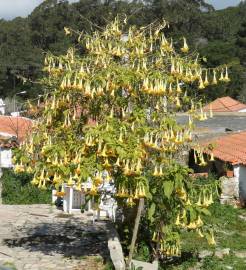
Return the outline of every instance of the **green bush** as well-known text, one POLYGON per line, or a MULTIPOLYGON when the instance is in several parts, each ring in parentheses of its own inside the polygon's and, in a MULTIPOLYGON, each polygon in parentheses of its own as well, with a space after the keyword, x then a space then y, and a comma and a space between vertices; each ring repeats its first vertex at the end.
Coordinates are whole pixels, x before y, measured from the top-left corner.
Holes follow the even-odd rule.
POLYGON ((2 182, 2 199, 4 204, 46 204, 51 203, 51 190, 41 190, 34 186, 30 184, 31 178, 32 180, 32 175, 25 173, 18 174, 18 175, 14 173, 12 169, 3 169, 3 175, 0 181, 2 182))

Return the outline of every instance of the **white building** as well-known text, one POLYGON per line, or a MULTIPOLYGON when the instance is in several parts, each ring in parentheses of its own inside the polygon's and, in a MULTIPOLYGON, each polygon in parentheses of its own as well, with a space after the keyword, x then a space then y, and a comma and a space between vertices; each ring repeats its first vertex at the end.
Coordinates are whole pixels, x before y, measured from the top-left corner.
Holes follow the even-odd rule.
MULTIPOLYGON (((0 168, 8 168, 12 167, 12 147, 17 145, 23 141, 26 137, 31 128, 32 124, 32 120, 29 119, 24 117, 15 117, 3 115, 0 115, 0 168)), ((1 108, 1 104, 0 102, 0 106, 1 108)))
POLYGON ((227 112, 246 112, 246 104, 244 104, 228 96, 226 97, 224 97, 218 98, 210 103, 208 104, 203 108, 205 112, 207 112, 211 110, 214 112, 224 113, 227 112))
POLYGON ((216 160, 209 162, 207 166, 199 168, 193 164, 194 165, 190 167, 194 167, 196 172, 211 172, 215 173, 219 176, 226 176, 222 178, 222 188, 221 201, 226 203, 239 200, 242 206, 246 206, 246 131, 228 134, 218 137, 201 144, 204 146, 213 145, 214 149, 212 151, 216 160))

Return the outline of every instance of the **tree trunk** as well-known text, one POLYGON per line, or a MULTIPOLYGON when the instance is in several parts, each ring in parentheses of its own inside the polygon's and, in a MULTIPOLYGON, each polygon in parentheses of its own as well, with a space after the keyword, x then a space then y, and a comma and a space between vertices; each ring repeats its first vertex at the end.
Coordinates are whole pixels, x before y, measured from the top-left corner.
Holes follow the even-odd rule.
POLYGON ((141 215, 144 205, 144 199, 142 198, 140 198, 138 208, 136 217, 135 222, 131 243, 129 255, 127 263, 127 269, 130 269, 132 259, 134 251, 136 241, 138 232, 139 226, 141 215))

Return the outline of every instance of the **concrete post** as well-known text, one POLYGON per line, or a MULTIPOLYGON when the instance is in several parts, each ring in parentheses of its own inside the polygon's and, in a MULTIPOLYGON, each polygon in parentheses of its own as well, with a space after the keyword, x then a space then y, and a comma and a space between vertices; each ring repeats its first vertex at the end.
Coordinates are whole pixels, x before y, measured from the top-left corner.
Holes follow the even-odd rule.
POLYGON ((56 193, 57 191, 54 189, 52 189, 52 204, 55 204, 57 198, 56 193))
POLYGON ((68 207, 68 211, 70 215, 72 213, 72 209, 73 197, 73 188, 71 187, 69 187, 69 194, 68 207))
POLYGON ((66 214, 68 211, 68 204, 69 194, 67 194, 67 187, 64 187, 65 193, 65 195, 63 199, 63 210, 66 214))
POLYGON ((1 179, 3 174, 2 169, 1 167, 0 169, 0 204, 2 204, 2 180, 1 179))

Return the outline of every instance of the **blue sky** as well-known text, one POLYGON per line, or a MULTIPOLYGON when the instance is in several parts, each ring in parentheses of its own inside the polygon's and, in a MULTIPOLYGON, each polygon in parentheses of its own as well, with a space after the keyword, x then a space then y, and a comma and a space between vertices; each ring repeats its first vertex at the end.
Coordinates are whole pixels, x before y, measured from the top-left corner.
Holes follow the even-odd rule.
MULTIPOLYGON (((15 17, 20 16, 24 17, 31 13, 33 9, 43 1, 44 0, 0 0, 0 18, 9 19, 11 19, 15 17)), ((205 0, 209 3, 213 4, 217 9, 221 9, 230 6, 236 5, 241 1, 239 0, 205 0)), ((79 0, 77 0, 70 0, 70 2, 75 2, 79 0)))
MULTIPOLYGON (((24 17, 30 14, 34 8, 44 1, 42 0, 0 0, 0 18, 3 18, 8 20, 18 16, 20 16, 24 17)), ((71 2, 75 2, 79 0, 77 0, 68 0, 71 2)))
POLYGON ((240 2, 240 0, 207 0, 205 1, 211 4, 217 9, 221 9, 225 8, 229 6, 234 6, 239 4, 240 2))

